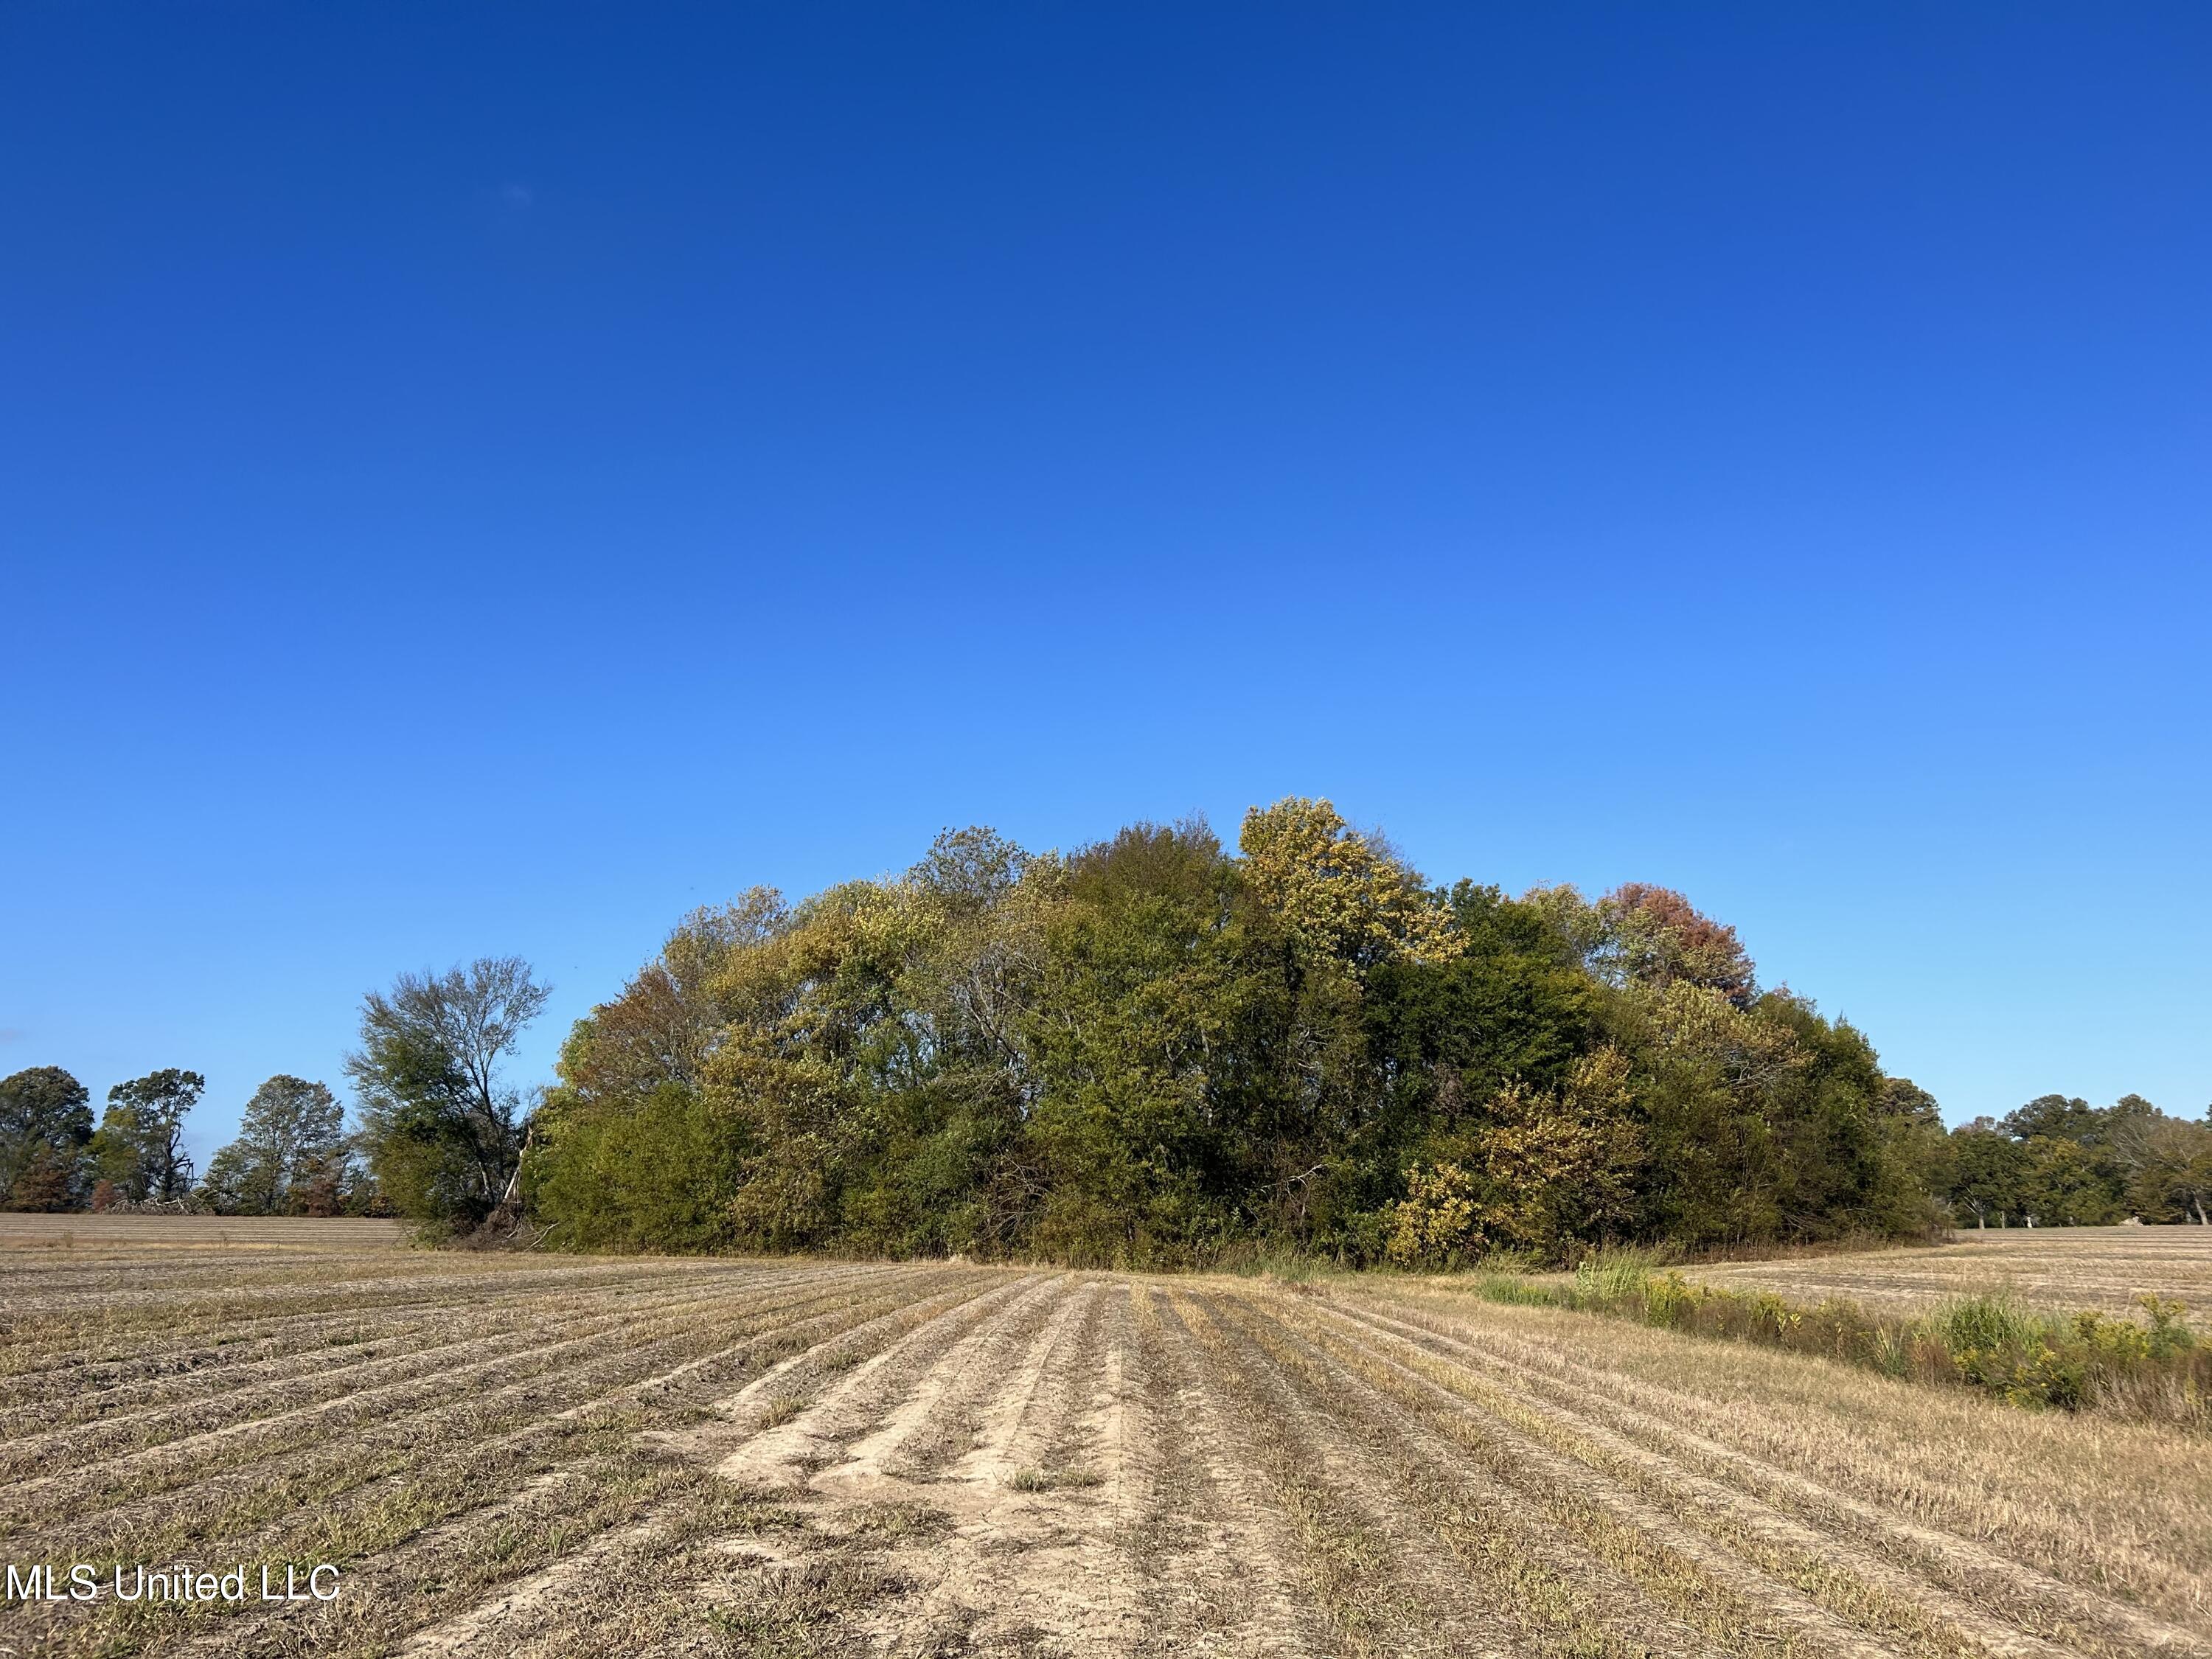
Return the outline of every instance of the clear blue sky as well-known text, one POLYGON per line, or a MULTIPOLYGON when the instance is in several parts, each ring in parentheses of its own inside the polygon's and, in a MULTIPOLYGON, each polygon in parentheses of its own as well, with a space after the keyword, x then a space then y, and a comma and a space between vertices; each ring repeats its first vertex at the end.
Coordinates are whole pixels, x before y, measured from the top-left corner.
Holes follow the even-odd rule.
POLYGON ((0 1069, 61 1063, 94 1089, 162 1064, 204 1070, 203 1157, 270 1073, 337 1079, 361 993, 403 969, 520 951, 559 988, 523 1072, 542 1075, 567 1022, 614 990, 684 909, 761 881, 796 891, 907 865, 941 825, 986 821, 1034 847, 1073 846, 1130 820, 1325 793, 1440 878, 1672 884, 1741 929, 1763 970, 1855 1020, 1957 1121, 2053 1090, 2200 1112, 2212 1097, 2212 960, 2202 937, 2212 756, 2212 9, 2201 5, 1629 6, 17 4, 0 8, 0 1069))

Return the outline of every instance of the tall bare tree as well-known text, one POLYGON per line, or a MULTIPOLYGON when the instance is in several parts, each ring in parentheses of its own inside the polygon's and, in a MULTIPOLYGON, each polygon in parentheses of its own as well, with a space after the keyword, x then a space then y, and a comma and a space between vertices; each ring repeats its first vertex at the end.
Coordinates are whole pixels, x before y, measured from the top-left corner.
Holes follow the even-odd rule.
POLYGON ((404 1213, 462 1224, 480 1220, 512 1194, 523 1137, 525 1097, 501 1077, 501 1067, 550 994, 520 957, 482 958, 442 973, 401 974, 389 993, 372 992, 362 1001, 360 1047, 344 1062, 362 1118, 362 1145, 382 1189, 404 1213))

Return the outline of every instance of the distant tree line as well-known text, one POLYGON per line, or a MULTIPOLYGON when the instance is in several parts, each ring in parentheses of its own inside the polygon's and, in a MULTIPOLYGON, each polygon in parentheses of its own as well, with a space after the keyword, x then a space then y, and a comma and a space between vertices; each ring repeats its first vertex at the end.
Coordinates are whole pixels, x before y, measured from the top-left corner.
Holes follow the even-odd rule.
POLYGON ((518 1172, 529 1102, 500 1077, 499 1066, 548 994, 519 959, 497 957, 438 974, 402 974, 389 992, 370 992, 362 1006, 361 1047, 344 1061, 356 1095, 357 1119, 349 1130, 343 1105, 327 1085, 283 1074, 268 1079, 243 1106, 238 1137, 218 1150, 200 1178, 183 1149, 185 1121, 206 1089, 201 1074, 170 1068, 114 1086, 95 1128, 85 1086, 61 1067, 37 1066, 0 1079, 0 1207, 25 1211, 107 1210, 120 1205, 179 1204, 229 1215, 398 1214, 463 1229, 520 1206, 518 1172))
POLYGON ((2172 1116, 2133 1093, 2103 1109, 2054 1093, 2033 1100, 2001 1120, 1982 1117, 1950 1133, 1928 1166, 1929 1181, 1958 1226, 2112 1224, 2131 1218, 2151 1223, 2189 1222, 2212 1225, 2212 1125, 2172 1116))
POLYGON ((518 958, 486 958, 442 974, 402 974, 389 992, 371 992, 362 1006, 361 1048, 344 1060, 358 1110, 350 1129, 341 1102, 325 1084, 283 1074, 268 1079, 243 1106, 238 1137, 217 1151, 201 1176, 184 1150, 185 1121, 207 1086, 200 1073, 168 1068, 114 1086, 95 1128, 86 1087, 62 1067, 35 1066, 0 1079, 0 1207, 22 1211, 103 1210, 154 1203, 249 1215, 400 1214, 458 1229, 480 1225, 501 1210, 520 1211, 518 1170, 531 1101, 501 1079, 499 1066, 548 994, 518 958))
POLYGON ((1591 902, 1571 888, 1436 887, 1324 802, 1292 799, 1248 813, 1232 852, 1201 822, 1137 825, 1068 854, 1030 854, 985 828, 947 832, 902 877, 842 884, 794 904, 766 888, 687 917, 621 993, 575 1024, 550 1091, 525 1092, 501 1073, 549 993, 517 957, 404 975, 363 1000, 359 1047, 345 1059, 356 1122, 324 1084, 273 1077, 247 1102, 238 1136, 195 1182, 180 1126, 205 1085, 197 1073, 166 1070, 116 1086, 95 1128, 82 1085, 53 1066, 0 1079, 0 1192, 13 1208, 67 1209, 186 1196, 231 1214, 399 1213, 454 1232, 539 1237, 572 1249, 944 1254, 1172 1266, 1279 1248, 1359 1262, 1440 1267, 1505 1251, 1557 1261, 1603 1243, 1665 1241, 1692 1246, 1922 1233, 1936 1227, 2212 1220, 2212 1130, 2130 1096, 2105 1109, 2055 1095, 1947 1133, 1927 1092, 1883 1071, 1866 1036, 1787 988, 1762 988, 1736 933, 1669 890, 1632 884, 1591 902))
POLYGON ((17 1211, 108 1210, 121 1206, 179 1203, 224 1213, 291 1215, 385 1212, 355 1138, 344 1131, 343 1109, 326 1085, 288 1076, 272 1077, 246 1103, 238 1138, 218 1151, 201 1179, 183 1148, 185 1120, 206 1089, 201 1074, 171 1067, 114 1086, 95 1128, 85 1086, 63 1068, 41 1066, 0 1079, 0 1200, 17 1211))

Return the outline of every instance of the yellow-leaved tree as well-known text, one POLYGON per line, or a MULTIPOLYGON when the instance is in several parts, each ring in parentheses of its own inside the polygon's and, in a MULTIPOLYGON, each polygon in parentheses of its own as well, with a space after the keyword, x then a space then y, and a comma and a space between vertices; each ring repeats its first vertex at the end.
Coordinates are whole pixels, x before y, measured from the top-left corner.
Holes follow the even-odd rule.
POLYGON ((1520 1081, 1510 1082, 1487 1102, 1482 1127, 1468 1156, 1411 1169, 1405 1197, 1391 1209, 1385 1252, 1399 1267, 1443 1267, 1471 1261, 1492 1251, 1513 1250, 1556 1259, 1574 1239, 1601 1240, 1622 1232, 1632 1218, 1632 1185, 1640 1151, 1627 1057, 1609 1044, 1579 1058, 1559 1090, 1538 1091, 1520 1081))
POLYGON ((1359 971, 1398 954, 1422 961, 1443 961, 1458 952, 1449 912, 1386 843, 1350 827, 1328 800, 1291 797, 1246 813, 1239 837, 1245 886, 1273 917, 1296 953, 1307 961, 1332 960, 1359 971))

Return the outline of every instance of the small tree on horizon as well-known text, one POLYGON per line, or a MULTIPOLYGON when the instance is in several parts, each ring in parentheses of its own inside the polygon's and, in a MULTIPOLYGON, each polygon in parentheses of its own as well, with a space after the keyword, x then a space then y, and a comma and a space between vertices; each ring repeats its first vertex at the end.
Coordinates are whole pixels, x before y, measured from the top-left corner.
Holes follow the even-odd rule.
POLYGON ((108 1180, 129 1199, 170 1201, 182 1197, 191 1189, 194 1164, 183 1148, 183 1121, 205 1090, 203 1075, 175 1068, 166 1068, 113 1086, 100 1127, 87 1146, 95 1176, 108 1180))
POLYGON ((325 1200, 313 1196, 327 1187, 333 1212, 348 1146, 342 1105, 325 1085, 283 1074, 265 1080, 249 1101, 242 1115, 239 1137, 221 1149, 210 1162, 204 1190, 218 1209, 241 1213, 272 1215, 305 1212, 325 1200))
POLYGON ((47 1210, 71 1207, 82 1184, 82 1151, 94 1133, 88 1091, 74 1076, 58 1066, 40 1066, 21 1071, 0 1080, 0 1208, 47 1210))

